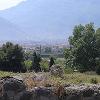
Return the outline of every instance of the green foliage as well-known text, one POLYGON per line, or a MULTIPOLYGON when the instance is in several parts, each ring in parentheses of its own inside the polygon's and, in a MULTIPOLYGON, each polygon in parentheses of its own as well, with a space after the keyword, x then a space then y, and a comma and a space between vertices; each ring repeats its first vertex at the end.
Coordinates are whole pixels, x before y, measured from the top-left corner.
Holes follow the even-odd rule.
POLYGON ((26 69, 28 70, 32 69, 32 61, 30 60, 25 60, 24 63, 26 69))
POLYGON ((48 71, 49 67, 49 63, 47 59, 42 59, 42 62, 41 60, 40 65, 43 71, 48 71))
POLYGON ((50 57, 49 68, 53 65, 55 64, 54 59, 53 57, 50 57))
POLYGON ((15 71, 19 71, 23 70, 24 57, 24 53, 22 47, 17 44, 15 45, 9 42, 8 41, 5 45, 4 43, 0 50, 0 69, 2 70, 15 71))
POLYGON ((64 54, 65 54, 66 61, 66 65, 71 67, 75 67, 74 66, 81 72, 92 70, 95 71, 96 67, 96 59, 99 58, 100 58, 100 30, 99 28, 96 32, 94 26, 91 22, 90 24, 88 24, 84 26, 80 25, 76 26, 75 27, 73 31, 73 36, 69 37, 69 40, 70 48, 66 49, 64 54))
POLYGON ((40 65, 41 59, 41 57, 39 53, 38 55, 35 51, 33 54, 32 61, 32 69, 36 72, 41 71, 40 65))
POLYGON ((58 58, 55 60, 55 64, 57 64, 61 66, 65 66, 65 59, 63 58, 58 58))
POLYGON ((66 48, 64 52, 65 57, 66 61, 66 67, 74 67, 73 63, 74 59, 74 58, 73 54, 72 49, 68 48, 66 48))

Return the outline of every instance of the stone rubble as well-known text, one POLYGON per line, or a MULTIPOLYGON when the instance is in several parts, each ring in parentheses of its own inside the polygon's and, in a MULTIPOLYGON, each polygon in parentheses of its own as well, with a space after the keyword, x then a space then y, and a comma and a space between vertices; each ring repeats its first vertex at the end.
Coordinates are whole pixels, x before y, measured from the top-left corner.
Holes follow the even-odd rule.
POLYGON ((96 84, 92 85, 94 84, 86 85, 84 84, 80 85, 76 85, 72 84, 63 86, 55 87, 35 87, 30 90, 27 90, 27 88, 23 81, 19 77, 19 79, 15 77, 5 77, 0 79, 0 100, 100 100, 100 84, 96 84))

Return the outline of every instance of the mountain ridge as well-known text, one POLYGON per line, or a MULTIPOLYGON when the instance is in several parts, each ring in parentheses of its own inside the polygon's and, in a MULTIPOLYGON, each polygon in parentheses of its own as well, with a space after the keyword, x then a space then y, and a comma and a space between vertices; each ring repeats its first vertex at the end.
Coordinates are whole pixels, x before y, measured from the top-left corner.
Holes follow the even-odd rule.
MULTIPOLYGON (((98 12, 99 2, 98 4, 97 0, 85 1, 78 0, 76 4, 76 0, 69 0, 71 1, 63 0, 26 0, 26 1, 21 3, 15 7, 0 11, 0 16, 8 20, 14 24, 21 29, 21 31, 25 34, 24 36, 22 35, 18 36, 23 40, 30 40, 37 41, 42 40, 40 41, 51 40, 51 41, 58 40, 63 40, 68 39, 69 36, 72 35, 72 30, 74 26, 80 24, 80 23, 84 25, 84 24, 92 22, 96 23, 97 28, 99 25, 100 27, 99 19, 100 15, 98 12)), ((15 34, 14 32, 13 34, 15 34)))

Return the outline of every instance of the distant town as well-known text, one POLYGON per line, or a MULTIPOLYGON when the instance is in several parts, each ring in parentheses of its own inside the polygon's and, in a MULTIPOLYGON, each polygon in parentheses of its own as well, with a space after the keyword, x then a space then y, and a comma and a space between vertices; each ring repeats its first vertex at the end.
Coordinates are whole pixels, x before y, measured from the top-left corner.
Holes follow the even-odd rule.
POLYGON ((24 44, 20 45, 22 46, 24 51, 27 52, 34 52, 34 51, 40 54, 41 54, 42 57, 47 57, 51 55, 56 56, 63 57, 63 52, 65 47, 66 49, 66 44, 37 44, 39 45, 35 44, 30 44, 32 43, 28 44, 24 44))
MULTIPOLYGON (((69 46, 65 44, 67 43, 61 42, 50 43, 42 42, 36 42, 30 41, 18 42, 20 41, 17 42, 13 41, 13 43, 17 44, 17 43, 21 45, 22 46, 24 51, 26 52, 30 52, 31 53, 36 52, 40 54, 41 54, 42 57, 48 57, 52 55, 55 56, 59 57, 63 57, 63 53, 65 48, 69 46)), ((6 43, 3 41, 1 43, 0 41, 0 46, 2 46, 2 44, 6 43)))

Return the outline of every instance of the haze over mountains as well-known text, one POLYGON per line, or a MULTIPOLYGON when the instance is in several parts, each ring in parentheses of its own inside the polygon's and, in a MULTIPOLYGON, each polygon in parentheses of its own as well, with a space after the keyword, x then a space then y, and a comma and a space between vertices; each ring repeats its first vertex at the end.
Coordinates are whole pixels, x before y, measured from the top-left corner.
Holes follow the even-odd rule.
POLYGON ((98 11, 100 7, 99 6, 100 1, 96 0, 73 0, 25 0, 27 1, 23 2, 16 6, 8 9, 6 10, 0 11, 0 33, 1 35, 0 40, 24 40, 43 41, 57 41, 55 40, 65 41, 71 34, 74 25, 79 24, 83 24, 91 22, 95 22, 98 27, 100 24, 100 22, 98 21, 100 17, 100 13, 98 11))

